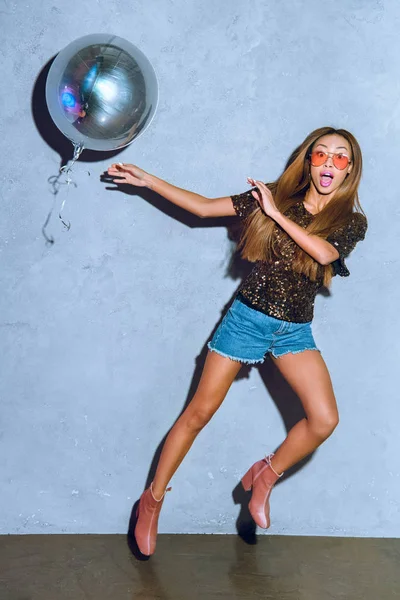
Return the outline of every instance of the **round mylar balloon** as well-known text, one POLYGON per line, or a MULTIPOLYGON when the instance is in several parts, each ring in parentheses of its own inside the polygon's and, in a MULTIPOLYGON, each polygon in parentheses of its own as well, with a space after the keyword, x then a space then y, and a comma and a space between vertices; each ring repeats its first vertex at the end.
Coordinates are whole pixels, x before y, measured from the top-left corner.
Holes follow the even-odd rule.
POLYGON ((60 51, 53 62, 49 71, 46 84, 46 99, 50 114, 58 128, 76 146, 99 151, 108 151, 126 146, 141 133, 150 123, 156 111, 158 100, 158 90, 157 79, 152 65, 141 51, 131 43, 122 38, 105 34, 93 34, 79 38, 60 51))

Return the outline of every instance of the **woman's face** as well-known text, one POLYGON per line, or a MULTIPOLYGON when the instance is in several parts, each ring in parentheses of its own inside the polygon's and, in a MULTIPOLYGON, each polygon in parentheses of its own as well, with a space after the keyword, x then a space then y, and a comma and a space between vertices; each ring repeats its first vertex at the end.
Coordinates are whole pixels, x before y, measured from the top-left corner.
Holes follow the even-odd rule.
POLYGON ((314 144, 311 152, 315 153, 310 160, 310 165, 311 181, 319 194, 324 195, 333 195, 341 185, 346 177, 351 172, 352 166, 352 157, 350 144, 346 139, 337 134, 330 134, 320 137, 314 144), (349 162, 346 166, 347 161, 346 156, 349 162))

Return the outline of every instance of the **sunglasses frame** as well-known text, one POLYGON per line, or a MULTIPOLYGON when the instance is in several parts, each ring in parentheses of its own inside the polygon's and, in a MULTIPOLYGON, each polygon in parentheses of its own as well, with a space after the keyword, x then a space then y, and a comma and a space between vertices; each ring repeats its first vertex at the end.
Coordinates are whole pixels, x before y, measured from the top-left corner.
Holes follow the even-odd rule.
POLYGON ((347 155, 347 154, 340 152, 336 153, 328 152, 320 150, 313 150, 315 151, 309 153, 309 157, 310 163, 312 166, 317 167, 322 166, 329 156, 332 156, 332 161, 334 166, 339 170, 344 170, 350 165, 352 161, 350 159, 347 155), (312 162, 312 154, 315 153, 322 153, 326 155, 326 157, 322 163, 318 165, 314 165, 312 162), (335 163, 335 158, 337 155, 341 155, 345 156, 348 160, 348 162, 346 166, 342 168, 338 167, 335 163))

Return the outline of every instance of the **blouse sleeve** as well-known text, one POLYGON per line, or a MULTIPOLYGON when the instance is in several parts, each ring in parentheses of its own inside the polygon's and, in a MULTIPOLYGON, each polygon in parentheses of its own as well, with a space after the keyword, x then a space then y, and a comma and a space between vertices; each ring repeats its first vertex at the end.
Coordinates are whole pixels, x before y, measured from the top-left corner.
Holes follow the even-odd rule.
POLYGON ((326 240, 334 246, 339 253, 339 258, 331 264, 333 265, 334 275, 349 276, 350 274, 344 260, 355 247, 358 242, 364 239, 367 228, 367 218, 361 213, 353 213, 349 223, 341 227, 328 236, 326 240))
POLYGON ((258 207, 258 203, 251 193, 252 190, 248 190, 248 191, 238 195, 232 195, 231 197, 234 209, 237 215, 242 219, 246 218, 258 207))

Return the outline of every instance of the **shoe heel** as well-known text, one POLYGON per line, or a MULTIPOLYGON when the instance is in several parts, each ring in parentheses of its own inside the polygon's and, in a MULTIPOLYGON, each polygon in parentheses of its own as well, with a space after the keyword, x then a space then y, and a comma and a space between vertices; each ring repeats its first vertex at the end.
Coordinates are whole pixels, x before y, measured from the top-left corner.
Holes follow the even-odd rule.
POLYGON ((253 482, 252 469, 251 467, 246 474, 243 477, 241 481, 243 487, 246 492, 250 491, 252 487, 253 482))

